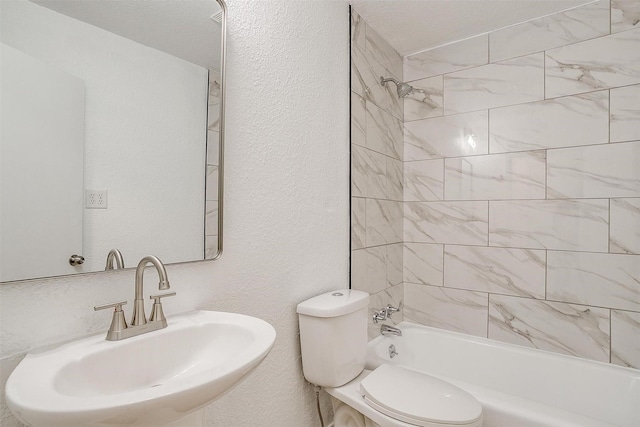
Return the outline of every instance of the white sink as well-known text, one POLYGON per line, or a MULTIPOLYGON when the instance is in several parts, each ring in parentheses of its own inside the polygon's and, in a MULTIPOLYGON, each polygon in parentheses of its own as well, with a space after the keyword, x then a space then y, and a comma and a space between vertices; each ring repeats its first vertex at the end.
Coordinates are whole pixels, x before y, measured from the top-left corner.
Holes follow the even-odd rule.
POLYGON ((168 328, 120 341, 106 341, 103 334, 73 342, 47 351, 28 354, 10 376, 6 386, 6 399, 11 410, 23 423, 35 427, 144 426, 185 425, 194 426, 201 424, 205 406, 239 382, 263 360, 272 348, 276 335, 274 328, 260 319, 238 314, 207 311, 196 311, 189 314, 168 318, 168 328))

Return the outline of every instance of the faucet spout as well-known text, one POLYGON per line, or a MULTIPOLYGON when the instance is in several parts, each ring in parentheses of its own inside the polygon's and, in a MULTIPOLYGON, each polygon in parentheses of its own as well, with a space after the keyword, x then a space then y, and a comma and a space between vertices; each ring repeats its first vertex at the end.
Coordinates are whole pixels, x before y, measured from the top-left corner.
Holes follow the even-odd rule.
POLYGON ((105 270, 114 270, 114 261, 115 261, 116 266, 115 268, 120 269, 125 268, 122 253, 117 249, 112 249, 108 254, 106 263, 105 270))
POLYGON ((168 280, 165 267, 161 261, 156 256, 145 256, 139 263, 136 269, 135 282, 135 295, 132 319, 130 324, 134 326, 146 325, 147 321, 144 310, 143 289, 143 277, 145 268, 150 262, 156 269, 160 280, 159 285, 159 290, 166 290, 170 288, 170 284, 168 280))
POLYGON ((402 331, 398 328, 383 324, 380 329, 381 334, 385 336, 391 336, 389 335, 398 336, 402 336, 402 331))

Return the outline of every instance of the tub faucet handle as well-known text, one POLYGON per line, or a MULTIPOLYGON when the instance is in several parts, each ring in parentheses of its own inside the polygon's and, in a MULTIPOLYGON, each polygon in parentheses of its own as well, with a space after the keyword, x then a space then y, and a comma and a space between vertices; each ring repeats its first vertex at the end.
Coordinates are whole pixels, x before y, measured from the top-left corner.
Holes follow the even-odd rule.
POLYGON ((376 324, 381 321, 383 321, 387 319, 387 313, 385 309, 381 309, 383 310, 375 311, 374 313, 372 319, 373 317, 373 323, 376 324))
POLYGON ((393 313, 395 313, 401 311, 402 305, 402 303, 400 303, 398 307, 394 307, 390 304, 387 305, 384 310, 386 314, 386 317, 391 318, 393 313))

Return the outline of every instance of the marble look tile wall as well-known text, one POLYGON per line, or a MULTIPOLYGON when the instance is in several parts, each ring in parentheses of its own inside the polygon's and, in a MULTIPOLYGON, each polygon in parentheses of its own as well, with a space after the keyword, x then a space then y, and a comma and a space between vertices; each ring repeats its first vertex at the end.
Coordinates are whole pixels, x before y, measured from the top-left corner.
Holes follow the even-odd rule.
POLYGON ((208 125, 207 130, 207 169, 205 203, 205 259, 212 259, 218 254, 218 179, 219 175, 218 170, 219 160, 220 101, 220 74, 210 69, 209 74, 208 109, 207 114, 208 125))
POLYGON ((509 27, 493 32, 489 35, 490 41, 490 60, 494 62, 542 51, 561 46, 609 34, 610 22, 609 0, 601 0, 588 5, 509 27))
POLYGON ((406 320, 545 350, 640 368, 640 1, 602 0, 586 6, 404 58, 404 78, 420 89, 404 103, 403 191, 402 268, 406 320))
POLYGON ((625 31, 632 28, 640 28, 640 3, 636 0, 611 0, 611 32, 614 33, 625 31))
POLYGON ((600 89, 612 88, 640 83, 640 50, 638 46, 640 42, 640 28, 638 28, 578 43, 568 45, 545 52, 545 93, 547 98, 587 92, 600 89))
MULTIPOLYGON (((351 288, 371 293, 369 315, 390 303, 397 306, 403 301, 403 253, 403 208, 404 174, 403 166, 404 144, 403 112, 406 105, 398 98, 395 84, 380 85, 380 77, 402 78, 402 59, 397 52, 354 12, 351 21, 351 201, 351 288)), ((432 117, 431 109, 442 105, 442 76, 438 82, 425 82, 421 86, 420 98, 415 94, 408 108, 418 118, 432 117)), ((375 325, 370 321, 369 334, 372 338, 379 334, 379 325, 375 325)), ((403 319, 403 310, 385 323, 396 324, 403 319)))

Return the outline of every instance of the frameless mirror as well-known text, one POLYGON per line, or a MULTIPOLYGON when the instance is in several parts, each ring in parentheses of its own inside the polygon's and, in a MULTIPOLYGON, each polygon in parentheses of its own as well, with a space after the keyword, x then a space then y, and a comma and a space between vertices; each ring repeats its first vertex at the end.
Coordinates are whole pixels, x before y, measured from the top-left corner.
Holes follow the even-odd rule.
POLYGON ((222 193, 224 102, 224 57, 226 10, 223 0, 1 0, 0 5, 1 78, 0 201, 0 282, 101 271, 108 267, 107 258, 111 252, 110 266, 134 267, 145 255, 154 254, 168 264, 218 258, 222 249, 222 193))

